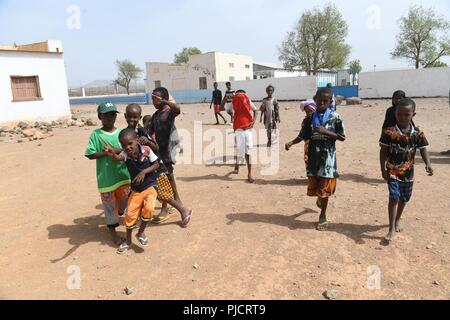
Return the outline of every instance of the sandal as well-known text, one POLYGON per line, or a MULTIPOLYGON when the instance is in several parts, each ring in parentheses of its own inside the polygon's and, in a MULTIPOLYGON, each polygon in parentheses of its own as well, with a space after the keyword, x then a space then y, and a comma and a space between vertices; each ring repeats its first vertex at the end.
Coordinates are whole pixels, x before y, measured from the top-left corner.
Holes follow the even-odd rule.
POLYGON ((117 254, 122 255, 126 253, 131 247, 131 246, 125 243, 124 243, 122 244, 121 244, 117 251, 117 254))
POLYGON ((183 228, 187 228, 192 219, 192 217, 194 212, 192 209, 189 213, 189 215, 185 218, 184 218, 182 222, 182 226, 183 228))
POLYGON ((330 223, 329 221, 325 221, 327 222, 319 223, 317 227, 317 231, 327 231, 330 223))
POLYGON ((143 237, 136 234, 136 237, 137 241, 142 245, 140 246, 147 247, 149 242, 149 238, 147 236, 143 237))

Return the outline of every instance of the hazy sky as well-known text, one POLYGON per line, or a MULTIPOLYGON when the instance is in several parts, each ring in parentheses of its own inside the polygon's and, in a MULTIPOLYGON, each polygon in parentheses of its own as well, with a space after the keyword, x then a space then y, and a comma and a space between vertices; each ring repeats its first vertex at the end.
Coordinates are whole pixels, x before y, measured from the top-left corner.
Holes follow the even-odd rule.
POLYGON ((407 61, 391 60, 389 53, 394 48, 399 18, 406 13, 410 4, 415 3, 434 8, 450 21, 450 0, 411 1, 403 0, 364 0, 360 1, 340 0, 227 0, 167 0, 163 1, 71 0, 0 0, 0 44, 22 44, 52 39, 62 40, 69 85, 74 85, 100 79, 113 79, 116 74, 114 60, 128 58, 143 68, 146 61, 168 62, 173 60, 174 53, 186 46, 195 46, 204 51, 218 51, 240 53, 253 56, 255 61, 278 62, 278 48, 288 31, 292 29, 303 11, 330 2, 334 3, 342 13, 349 26, 349 35, 347 41, 352 47, 351 59, 360 59, 365 70, 372 70, 375 64, 378 69, 407 67, 407 61), (75 5, 80 9, 79 28, 73 11, 68 10, 75 5))

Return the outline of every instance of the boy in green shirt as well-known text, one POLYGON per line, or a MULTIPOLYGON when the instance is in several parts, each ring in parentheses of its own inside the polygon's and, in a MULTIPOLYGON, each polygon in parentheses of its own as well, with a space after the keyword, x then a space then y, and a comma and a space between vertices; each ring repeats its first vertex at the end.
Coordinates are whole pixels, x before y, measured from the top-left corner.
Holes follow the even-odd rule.
POLYGON ((123 215, 127 206, 128 197, 130 193, 130 176, 125 164, 113 161, 104 150, 107 145, 113 148, 120 149, 119 135, 121 130, 115 127, 116 120, 118 111, 116 106, 113 103, 99 104, 97 111, 99 120, 102 122, 102 128, 96 130, 91 134, 85 155, 89 160, 96 160, 96 168, 98 188, 101 195, 102 202, 104 207, 106 224, 111 233, 114 243, 119 246, 124 241, 117 234, 116 229, 119 225, 119 216, 123 215))

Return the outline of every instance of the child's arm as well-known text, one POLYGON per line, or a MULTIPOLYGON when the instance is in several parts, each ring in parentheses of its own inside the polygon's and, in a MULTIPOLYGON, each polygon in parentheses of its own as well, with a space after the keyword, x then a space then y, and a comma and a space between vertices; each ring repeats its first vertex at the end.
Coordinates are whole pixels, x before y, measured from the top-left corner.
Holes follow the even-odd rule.
POLYGON ((386 163, 388 151, 388 147, 384 146, 381 146, 380 151, 380 167, 383 179, 386 180, 390 179, 389 178, 386 168, 386 163))
POLYGON ((141 171, 136 177, 133 181, 134 184, 139 185, 144 181, 146 175, 151 173, 153 172, 159 168, 159 165, 158 161, 155 161, 150 167, 141 171))
POLYGON ((214 101, 215 95, 214 97, 214 93, 213 91, 212 98, 210 105, 210 110, 212 107, 212 105, 214 101))
POLYGON ((434 175, 434 171, 431 165, 431 160, 430 162, 429 154, 427 148, 421 148, 420 151, 422 158, 426 165, 426 172, 430 175, 428 176, 432 176, 434 175))
POLYGON ((102 152, 98 152, 91 155, 86 155, 86 159, 87 158, 90 160, 94 160, 109 156, 110 155, 103 151, 102 152))
POLYGON ((115 161, 118 162, 122 162, 126 160, 125 156, 122 154, 122 150, 116 149, 113 148, 109 146, 105 146, 104 152, 109 156, 115 161))
POLYGON ((299 137, 298 137, 293 140, 287 143, 286 143, 285 147, 286 151, 289 151, 293 145, 294 145, 298 144, 304 140, 299 137))

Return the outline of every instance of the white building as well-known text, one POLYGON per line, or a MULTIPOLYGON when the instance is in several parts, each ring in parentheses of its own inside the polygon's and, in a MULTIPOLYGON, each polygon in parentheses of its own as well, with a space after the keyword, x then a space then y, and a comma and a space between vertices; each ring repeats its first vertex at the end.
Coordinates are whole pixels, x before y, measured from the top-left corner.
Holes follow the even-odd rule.
POLYGON ((52 121, 61 118, 70 117, 71 113, 70 109, 65 68, 61 41, 50 41, 25 45, 0 46, 0 123, 12 123, 18 121, 52 121))
POLYGON ((210 52, 202 54, 190 56, 189 60, 187 64, 176 64, 149 62, 146 63, 147 82, 147 90, 150 91, 157 87, 162 86, 172 91, 177 90, 201 90, 212 89, 214 82, 240 81, 253 79, 253 61, 252 57, 243 55, 217 52, 210 52))
POLYGON ((273 63, 255 62, 253 65, 253 79, 281 78, 295 77, 306 76, 307 74, 306 72, 298 71, 289 71, 280 66, 273 63))

